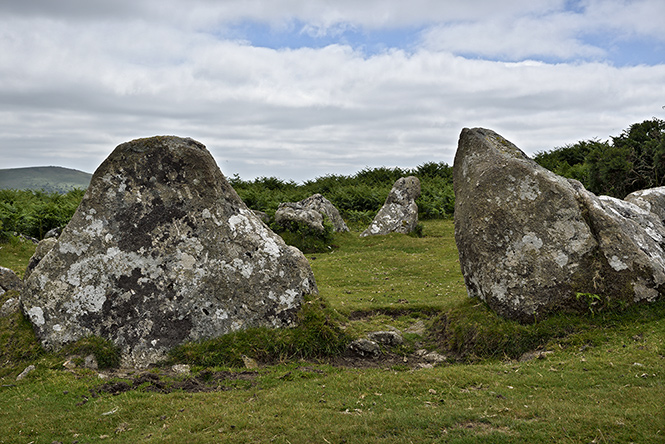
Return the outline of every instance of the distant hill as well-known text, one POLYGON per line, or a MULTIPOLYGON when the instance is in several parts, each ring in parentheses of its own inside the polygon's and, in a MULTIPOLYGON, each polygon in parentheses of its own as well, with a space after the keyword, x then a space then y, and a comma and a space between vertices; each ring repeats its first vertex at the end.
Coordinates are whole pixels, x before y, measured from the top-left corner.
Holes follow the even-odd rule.
POLYGON ((0 189, 13 189, 22 190, 26 189, 35 190, 43 190, 47 192, 52 192, 65 193, 75 188, 87 188, 90 182, 92 175, 81 171, 61 167, 49 166, 47 167, 36 167, 5 169, 0 169, 0 189))

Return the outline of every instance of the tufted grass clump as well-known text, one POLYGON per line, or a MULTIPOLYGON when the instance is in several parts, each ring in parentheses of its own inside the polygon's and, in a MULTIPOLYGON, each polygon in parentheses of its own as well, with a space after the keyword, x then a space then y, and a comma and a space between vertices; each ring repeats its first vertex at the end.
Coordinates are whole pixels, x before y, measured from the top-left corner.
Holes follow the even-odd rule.
POLYGON ((298 315, 298 323, 296 327, 283 329, 253 328, 228 334, 217 338, 193 343, 188 343, 174 348, 169 355, 169 363, 183 363, 207 367, 223 366, 240 367, 244 365, 243 355, 264 363, 277 363, 297 359, 317 359, 338 355, 344 350, 350 339, 341 329, 338 322, 340 315, 329 308, 321 298, 306 298, 298 315))
POLYGON ((96 336, 88 336, 64 347, 60 353, 65 356, 76 355, 82 358, 89 355, 94 355, 99 369, 110 369, 120 367, 120 349, 109 340, 96 336))
POLYGON ((665 301, 649 304, 638 304, 629 308, 593 315, 587 313, 575 314, 570 313, 553 315, 543 320, 527 325, 501 318, 484 304, 476 300, 468 300, 442 313, 435 319, 431 333, 432 338, 444 349, 456 356, 460 361, 471 362, 489 359, 519 359, 524 353, 535 350, 549 348, 554 344, 570 347, 596 346, 606 341, 608 332, 619 327, 637 327, 645 322, 656 321, 665 317, 665 301))
MULTIPOLYGON (((24 367, 28 364, 33 362, 44 355, 44 351, 39 344, 31 324, 19 310, 6 316, 0 317, 0 364, 0 378, 6 375, 24 367)), ((19 294, 15 291, 8 291, 0 296, 0 307, 10 298, 18 298, 19 294)))

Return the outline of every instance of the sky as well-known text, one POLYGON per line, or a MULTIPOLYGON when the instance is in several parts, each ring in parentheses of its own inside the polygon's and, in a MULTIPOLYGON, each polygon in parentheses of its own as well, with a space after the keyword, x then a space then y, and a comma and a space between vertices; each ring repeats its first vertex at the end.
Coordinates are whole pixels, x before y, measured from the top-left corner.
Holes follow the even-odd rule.
POLYGON ((462 128, 483 127, 496 131, 530 155, 587 139, 607 140, 634 124, 654 117, 665 120, 665 2, 661 0, 461 0, 185 0, 0 0, 0 168, 55 165, 92 173, 119 143, 160 134, 190 137, 206 145, 227 178, 236 174, 245 180, 268 176, 300 182, 331 174, 351 175, 365 168, 386 167, 413 168, 430 161, 452 164, 462 128))

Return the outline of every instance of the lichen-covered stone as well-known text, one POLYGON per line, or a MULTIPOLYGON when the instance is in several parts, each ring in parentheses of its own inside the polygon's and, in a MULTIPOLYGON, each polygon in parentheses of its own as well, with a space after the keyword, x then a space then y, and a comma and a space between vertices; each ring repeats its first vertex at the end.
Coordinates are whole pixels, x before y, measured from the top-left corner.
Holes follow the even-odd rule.
POLYGON ((275 213, 275 222, 282 225, 285 225, 289 222, 301 223, 306 225, 311 228, 320 232, 324 232, 325 229, 323 225, 323 216, 315 210, 306 208, 298 203, 288 202, 286 203, 280 203, 275 213))
POLYGON ((658 216, 663 221, 665 221, 665 187, 658 187, 647 189, 634 192, 625 197, 625 201, 630 202, 658 216))
POLYGON ((349 232, 348 228, 336 207, 327 199, 317 193, 296 203, 290 202, 280 204, 275 214, 275 220, 279 223, 285 221, 301 222, 306 224, 312 228, 322 232, 324 231, 323 222, 323 217, 327 218, 332 225, 335 232, 349 232))
POLYGON ((38 243, 35 253, 31 256, 24 277, 26 281, 34 269, 38 264, 46 255, 57 243, 57 237, 50 237, 44 239, 38 243))
POLYGON ((23 285, 22 281, 11 269, 0 266, 0 294, 3 294, 8 291, 13 290, 17 291, 21 291, 23 285))
POLYGON ((491 130, 477 128, 462 130, 454 163, 455 213, 455 234, 462 270, 469 295, 483 300, 502 316, 524 322, 531 322, 558 310, 589 309, 577 296, 581 294, 599 295, 605 303, 623 305, 645 300, 652 301, 661 296, 665 279, 665 254, 662 249, 665 228, 657 216, 631 203, 606 197, 598 197, 586 190, 579 182, 563 178, 539 166, 514 145, 491 130))
POLYGON ((254 326, 282 327, 291 325, 305 295, 318 292, 312 272, 302 253, 288 246, 247 208, 229 184, 204 146, 194 140, 169 136, 135 140, 119 145, 96 171, 79 207, 55 245, 39 262, 25 283, 20 303, 45 348, 54 351, 67 343, 91 335, 108 338, 121 348, 124 365, 145 366, 162 358, 169 349, 183 342, 209 338, 254 326))
POLYGON ((379 211, 368 228, 359 235, 362 237, 373 235, 384 235, 392 233, 402 233, 407 234, 414 231, 418 223, 418 208, 415 200, 420 196, 421 190, 419 179, 413 176, 399 178, 393 186, 383 206, 379 211))

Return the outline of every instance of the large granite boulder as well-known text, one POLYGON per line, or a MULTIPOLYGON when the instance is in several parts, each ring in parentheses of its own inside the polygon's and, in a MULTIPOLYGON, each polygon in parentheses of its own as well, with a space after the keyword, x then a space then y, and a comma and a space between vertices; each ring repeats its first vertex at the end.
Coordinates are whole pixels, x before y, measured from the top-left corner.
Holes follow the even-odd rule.
POLYGON ((373 235, 385 235, 391 233, 402 233, 407 234, 414 231, 418 223, 418 208, 415 200, 420 196, 421 190, 419 179, 413 176, 399 178, 393 186, 383 206, 379 211, 368 228, 359 235, 362 237, 373 235))
POLYGON ((335 232, 348 232, 348 228, 336 207, 327 199, 318 193, 298 202, 291 202, 281 203, 275 213, 275 220, 277 223, 290 222, 301 222, 319 231, 324 231, 323 222, 324 216, 332 224, 335 232))
POLYGON ((661 296, 665 279, 665 228, 658 216, 629 202, 604 196, 598 197, 588 191, 577 181, 565 179, 539 166, 513 144, 491 130, 476 128, 462 130, 454 163, 455 215, 455 234, 462 270, 469 295, 483 300, 502 316, 522 322, 532 322, 554 312, 565 310, 588 310, 591 303, 609 306, 623 306, 640 301, 653 301, 661 296))
POLYGON ((22 309, 31 321, 42 344, 47 350, 57 350, 65 344, 89 335, 97 335, 111 340, 122 350, 123 365, 144 366, 161 359, 169 349, 183 342, 214 337, 245 328, 259 326, 280 327, 292 325, 304 295, 316 293, 317 289, 311 268, 300 251, 288 246, 247 208, 222 174, 206 147, 191 139, 168 136, 135 140, 118 146, 96 171, 77 211, 55 245, 38 263, 26 281, 21 298, 22 309))

